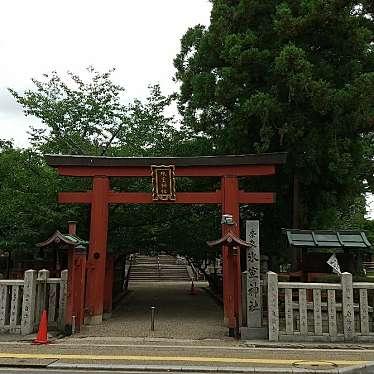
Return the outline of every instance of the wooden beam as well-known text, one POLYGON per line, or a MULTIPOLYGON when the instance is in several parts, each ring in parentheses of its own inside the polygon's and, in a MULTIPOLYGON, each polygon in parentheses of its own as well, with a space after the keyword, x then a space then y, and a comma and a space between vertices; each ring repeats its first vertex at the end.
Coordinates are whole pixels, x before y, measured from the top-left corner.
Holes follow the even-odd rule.
MULTIPOLYGON (((236 166, 199 166, 183 167, 185 166, 176 167, 175 172, 177 177, 183 177, 187 176, 194 177, 210 177, 215 176, 219 177, 226 176, 258 176, 271 175, 275 174, 275 165, 240 165, 236 166)), ((106 167, 74 166, 58 166, 59 175, 64 176, 71 176, 90 177, 97 176, 120 177, 151 177, 151 168, 148 166, 138 166, 128 167, 118 166, 106 167)))
MULTIPOLYGON (((222 204, 222 194, 220 190, 215 192, 178 192, 176 201, 153 201, 151 192, 108 192, 108 203, 117 204, 147 204, 151 203, 160 204, 168 204, 172 203, 187 204, 222 204)), ((261 193, 253 192, 245 192, 241 190, 239 193, 239 203, 256 204, 270 204, 275 202, 275 194, 270 192, 261 193)), ((84 204, 90 204, 92 200, 92 194, 90 190, 89 192, 59 192, 59 203, 84 204)))
POLYGON ((177 203, 182 204, 220 204, 222 201, 222 195, 220 190, 215 192, 177 192, 175 201, 153 201, 152 197, 152 193, 148 192, 109 192, 108 197, 108 202, 114 204, 116 203, 121 204, 147 204, 151 203, 158 204, 173 204, 177 203))
POLYGON ((59 192, 58 197, 58 202, 61 203, 83 204, 90 204, 92 200, 92 193, 93 192, 90 191, 86 192, 59 192))
POLYGON ((241 189, 239 192, 239 202, 241 203, 256 204, 270 204, 275 203, 276 194, 271 192, 261 192, 263 193, 255 192, 245 192, 241 189))
POLYGON ((276 165, 285 164, 287 157, 287 153, 283 152, 275 153, 252 154, 234 155, 199 156, 185 157, 121 157, 70 155, 44 155, 48 165, 53 167, 64 166, 78 166, 111 167, 122 166, 126 167, 160 165, 174 165, 179 167, 184 166, 224 166, 247 165, 276 165))

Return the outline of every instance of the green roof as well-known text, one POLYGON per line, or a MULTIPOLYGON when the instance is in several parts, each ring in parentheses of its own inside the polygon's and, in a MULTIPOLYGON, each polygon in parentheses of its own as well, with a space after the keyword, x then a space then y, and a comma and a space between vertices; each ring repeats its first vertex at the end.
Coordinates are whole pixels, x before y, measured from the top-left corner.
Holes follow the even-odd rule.
POLYGON ((311 248, 331 248, 354 249, 362 249, 367 250, 371 249, 371 245, 366 236, 364 231, 354 230, 341 230, 337 231, 329 230, 309 230, 287 229, 282 229, 286 236, 290 247, 311 248))
POLYGON ((60 231, 56 230, 56 232, 50 237, 46 240, 42 242, 36 244, 37 247, 43 247, 49 245, 53 243, 58 244, 64 244, 71 245, 75 247, 79 246, 80 245, 87 245, 90 243, 89 242, 82 239, 75 235, 67 234, 62 234, 60 231))

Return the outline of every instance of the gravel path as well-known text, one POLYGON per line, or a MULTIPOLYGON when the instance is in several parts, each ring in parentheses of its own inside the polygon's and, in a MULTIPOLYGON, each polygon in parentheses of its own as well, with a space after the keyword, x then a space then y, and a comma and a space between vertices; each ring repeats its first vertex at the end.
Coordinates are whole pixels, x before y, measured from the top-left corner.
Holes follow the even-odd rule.
POLYGON ((164 283, 134 284, 129 287, 129 292, 115 309, 111 319, 98 326, 85 326, 84 330, 80 333, 80 337, 89 336, 153 337, 187 339, 218 339, 227 336, 227 329, 223 324, 223 310, 204 289, 206 283, 200 283, 195 286, 196 295, 189 295, 190 283, 164 283), (155 331, 150 331, 150 306, 156 306, 155 331))

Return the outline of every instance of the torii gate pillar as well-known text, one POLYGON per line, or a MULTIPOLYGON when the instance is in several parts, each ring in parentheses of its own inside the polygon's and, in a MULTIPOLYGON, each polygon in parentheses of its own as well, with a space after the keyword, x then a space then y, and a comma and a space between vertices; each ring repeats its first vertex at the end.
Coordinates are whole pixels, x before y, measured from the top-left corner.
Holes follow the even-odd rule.
POLYGON ((110 190, 109 185, 109 178, 105 176, 94 176, 93 181, 90 231, 89 248, 87 266, 86 301, 86 309, 85 324, 99 324, 102 322, 103 308, 103 301, 105 278, 105 272, 107 245, 108 217, 108 194, 110 190))
MULTIPOLYGON (((241 319, 240 294, 241 296, 241 282, 240 255, 234 255, 234 252, 224 245, 222 249, 223 263, 223 285, 224 307, 224 315, 225 323, 229 328, 230 335, 234 335, 234 331, 241 319)), ((230 230, 239 237, 240 235, 240 229, 239 224, 240 220, 239 213, 239 195, 238 178, 235 176, 225 176, 221 178, 221 186, 223 194, 222 214, 228 214, 232 215, 235 224, 230 230)), ((226 225, 222 225, 222 237, 229 231, 229 227, 226 225)))

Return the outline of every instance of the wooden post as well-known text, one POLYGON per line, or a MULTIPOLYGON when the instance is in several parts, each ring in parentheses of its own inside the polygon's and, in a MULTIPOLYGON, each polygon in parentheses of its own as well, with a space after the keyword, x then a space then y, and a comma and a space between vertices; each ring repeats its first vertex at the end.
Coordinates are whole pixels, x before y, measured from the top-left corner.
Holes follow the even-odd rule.
MULTIPOLYGON (((74 294, 76 287, 81 287, 77 283, 76 279, 75 258, 75 248, 72 244, 67 250, 68 258, 68 275, 67 286, 66 305, 64 315, 64 332, 69 336, 72 332, 72 319, 74 311, 74 294)), ((76 221, 68 221, 68 231, 69 235, 76 236, 77 223, 76 221)))
POLYGON ((230 310, 230 307, 233 303, 233 297, 231 294, 231 289, 230 285, 231 281, 230 276, 231 274, 229 268, 229 251, 228 247, 222 246, 222 264, 223 286, 223 300, 224 322, 225 326, 230 326, 229 320, 229 316, 233 314, 230 310))
POLYGON ((76 234, 76 228, 77 222, 75 221, 68 221, 68 231, 69 235, 71 235, 75 236, 76 234))
POLYGON ((343 319, 344 335, 344 339, 347 341, 352 340, 355 335, 354 314, 353 290, 352 279, 352 274, 348 273, 349 272, 345 272, 341 274, 342 296, 343 319))
POLYGON ((88 314, 85 317, 85 323, 90 324, 100 324, 102 321, 103 308, 104 288, 107 238, 108 218, 108 204, 109 182, 108 177, 102 176, 94 176, 93 181, 90 232, 87 273, 86 296, 86 309, 88 314))
MULTIPOLYGON (((237 324, 241 319, 241 283, 240 253, 234 254, 234 250, 230 250, 226 247, 223 247, 222 251, 223 257, 223 285, 224 307, 224 313, 225 319, 229 328, 229 332, 230 336, 234 336, 235 330, 238 327, 237 324)), ((235 223, 236 224, 232 225, 223 224, 222 229, 222 234, 224 235, 230 230, 234 235, 240 236, 240 231, 239 227, 240 223, 239 210, 239 195, 238 180, 236 176, 224 176, 221 180, 221 186, 223 194, 222 214, 231 214, 235 223)))
MULTIPOLYGON (((72 319, 74 304, 74 299, 73 295, 75 286, 75 280, 74 257, 74 247, 70 245, 67 251, 68 257, 68 276, 67 287, 66 294, 67 292, 66 302, 66 306, 64 316, 64 332, 68 335, 70 335, 72 331, 72 319)), ((70 226, 69 228, 69 234, 70 232, 70 226)))
POLYGON ((75 330, 80 332, 80 328, 83 324, 84 318, 84 304, 85 282, 86 260, 86 248, 82 246, 68 248, 68 274, 67 297, 67 302, 65 314, 65 328, 64 326, 65 333, 70 334, 72 333, 72 317, 75 316, 75 330))
POLYGON ((24 282, 23 299, 22 306, 21 329, 21 334, 26 335, 32 333, 34 330, 35 308, 36 293, 37 273, 35 270, 27 270, 24 274, 24 282))
POLYGON ((85 289, 86 267, 86 249, 82 247, 83 248, 76 248, 74 255, 74 268, 75 276, 74 274, 75 286, 73 292, 73 313, 76 317, 75 324, 75 328, 76 332, 79 332, 84 322, 84 303, 85 289))
POLYGON ((272 272, 267 272, 268 288, 268 317, 269 339, 271 341, 279 341, 279 318, 278 295, 278 277, 276 273, 272 272))
POLYGON ((104 303, 103 312, 104 310, 103 319, 107 319, 111 318, 112 310, 112 306, 113 284, 113 273, 114 267, 113 256, 107 256, 105 274, 105 284, 104 299, 104 303))

